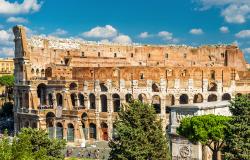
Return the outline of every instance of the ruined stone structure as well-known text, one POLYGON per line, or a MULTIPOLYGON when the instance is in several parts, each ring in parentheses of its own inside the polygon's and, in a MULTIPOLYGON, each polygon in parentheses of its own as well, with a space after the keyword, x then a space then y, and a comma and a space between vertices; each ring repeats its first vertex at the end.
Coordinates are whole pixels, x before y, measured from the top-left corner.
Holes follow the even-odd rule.
MULTIPOLYGON (((37 37, 27 38, 23 27, 17 26, 12 29, 15 35, 15 105, 15 128, 17 132, 23 127, 35 127, 47 129, 50 137, 64 138, 69 142, 79 143, 85 140, 89 142, 98 141, 105 141, 112 137, 113 127, 113 123, 122 104, 129 102, 131 98, 138 99, 144 102, 150 103, 154 106, 159 117, 163 119, 163 128, 165 129, 168 124, 169 118, 169 106, 173 105, 198 103, 214 101, 229 100, 243 89, 241 86, 236 92, 238 81, 244 85, 250 82, 243 75, 249 75, 246 68, 246 64, 243 54, 237 46, 229 45, 219 45, 195 47, 170 45, 166 46, 146 45, 133 45, 111 44, 112 43, 103 44, 95 42, 89 42, 76 39, 65 39, 42 37, 37 37)), ((250 92, 250 90, 244 90, 244 94, 250 92)))
POLYGON ((170 121, 169 134, 171 138, 170 137, 172 156, 172 160, 212 160, 212 154, 211 150, 207 147, 205 146, 202 147, 201 143, 194 144, 189 141, 185 138, 178 135, 176 132, 177 127, 179 127, 180 123, 183 118, 188 117, 204 115, 211 114, 218 115, 231 116, 229 109, 230 102, 226 101, 221 101, 219 102, 208 102, 192 104, 186 104, 176 105, 170 106, 170 112, 171 116, 170 117, 170 121))

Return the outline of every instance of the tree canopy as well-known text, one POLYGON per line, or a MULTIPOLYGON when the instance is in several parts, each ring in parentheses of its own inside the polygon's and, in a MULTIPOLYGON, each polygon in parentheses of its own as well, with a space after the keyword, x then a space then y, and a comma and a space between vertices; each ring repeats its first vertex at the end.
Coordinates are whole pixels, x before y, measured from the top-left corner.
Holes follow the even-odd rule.
POLYGON ((0 85, 8 87, 10 87, 14 86, 14 75, 5 75, 1 77, 0 78, 0 85))
POLYGON ((158 159, 162 159, 166 160, 170 157, 169 155, 168 142, 166 137, 162 128, 161 121, 156 115, 155 110, 153 106, 146 104, 141 103, 143 102, 137 101, 132 101, 129 105, 125 105, 119 113, 118 118, 114 124, 115 135, 113 139, 109 143, 111 150, 109 159, 120 159, 141 160, 158 159))
POLYGON ((218 152, 222 147, 224 143, 226 129, 226 125, 227 123, 230 119, 230 117, 215 115, 209 114, 211 115, 206 115, 189 117, 185 118, 181 121, 180 125, 177 129, 177 133, 185 137, 189 140, 194 143, 200 142, 202 145, 206 145, 207 146, 212 150, 213 154, 213 159, 216 160, 218 152))
POLYGON ((62 151, 65 147, 66 143, 64 140, 50 139, 48 138, 48 134, 43 130, 34 129, 30 128, 23 128, 19 134, 13 139, 12 143, 9 142, 11 142, 9 138, 5 135, 0 142, 0 159, 3 160, 38 160, 36 159, 43 160, 60 160, 64 159, 64 155, 62 151))
POLYGON ((250 99, 246 96, 237 96, 231 103, 230 110, 233 115, 227 127, 228 129, 226 133, 226 144, 224 149, 225 151, 225 155, 227 159, 236 160, 234 159, 246 160, 250 160, 250 99))

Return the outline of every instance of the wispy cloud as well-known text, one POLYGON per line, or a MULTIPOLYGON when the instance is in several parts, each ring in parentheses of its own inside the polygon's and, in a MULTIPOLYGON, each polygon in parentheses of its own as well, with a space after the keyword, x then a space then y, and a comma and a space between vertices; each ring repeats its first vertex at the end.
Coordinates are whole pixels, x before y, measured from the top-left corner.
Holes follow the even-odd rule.
POLYGON ((67 31, 60 28, 56 29, 57 30, 49 35, 51 36, 62 36, 67 34, 68 32, 67 31))
POLYGON ((160 31, 158 34, 158 36, 164 40, 164 41, 172 43, 177 43, 180 41, 176 38, 174 38, 173 33, 166 31, 160 31))
POLYGON ((95 27, 88 31, 81 34, 85 37, 94 38, 109 38, 117 36, 118 32, 114 27, 110 25, 108 25, 101 27, 99 26, 95 27))
POLYGON ((140 33, 138 37, 144 39, 154 36, 152 35, 147 32, 143 32, 141 33, 140 33))
POLYGON ((219 28, 220 32, 223 33, 228 33, 229 32, 229 28, 225 26, 223 26, 219 28))
POLYGON ((250 38, 250 30, 243 30, 241 31, 234 35, 238 38, 250 38))
POLYGON ((42 2, 38 3, 38 1, 36 0, 24 0, 23 3, 14 2, 12 3, 8 1, 4 0, 0 0, 0 14, 6 15, 21 14, 25 14, 33 12, 35 12, 39 11, 42 5, 42 2))
POLYGON ((204 33, 202 29, 200 28, 194 28, 190 30, 189 33, 195 35, 200 35, 204 33))
POLYGON ((132 39, 129 36, 119 32, 117 29, 110 25, 106 25, 104 26, 98 26, 93 28, 88 31, 82 33, 81 35, 86 38, 93 38, 98 39, 102 42, 111 42, 123 44, 130 44, 132 43, 132 39))
POLYGON ((216 7, 221 9, 221 16, 223 16, 226 22, 230 23, 234 23, 239 24, 245 23, 250 15, 250 1, 248 0, 195 0, 200 4, 201 4, 200 10, 207 10, 211 8, 216 7))
POLYGON ((20 17, 9 17, 6 21, 9 23, 28 23, 28 20, 24 18, 20 17))

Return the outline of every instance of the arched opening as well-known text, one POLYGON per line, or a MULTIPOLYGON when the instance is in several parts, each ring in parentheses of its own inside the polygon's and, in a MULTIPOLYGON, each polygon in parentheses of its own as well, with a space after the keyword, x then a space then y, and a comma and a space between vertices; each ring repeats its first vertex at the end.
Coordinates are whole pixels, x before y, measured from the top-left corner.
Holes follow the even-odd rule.
POLYGON ((231 100, 231 98, 230 94, 226 93, 224 95, 223 93, 222 100, 222 101, 226 101, 231 100))
POLYGON ((125 99, 127 103, 130 103, 132 100, 133 99, 132 94, 129 93, 125 95, 125 99))
POLYGON ((203 102, 203 98, 202 94, 198 93, 200 94, 195 94, 194 96, 193 103, 202 103, 203 102))
POLYGON ((179 102, 180 100, 180 104, 188 104, 188 95, 186 94, 182 94, 180 97, 179 102))
POLYGON ((101 102, 101 112, 107 112, 107 96, 106 95, 102 95, 100 96, 101 102))
POLYGON ((48 96, 48 100, 50 107, 53 107, 53 97, 52 93, 49 93, 48 96))
POLYGON ((70 123, 68 124, 67 135, 67 141, 70 142, 74 142, 74 127, 72 123, 70 123))
POLYGON ((25 129, 26 128, 29 128, 29 121, 26 121, 24 124, 25 129))
POLYGON ((120 111, 120 96, 118 94, 114 94, 112 95, 113 103, 113 111, 116 112, 120 111))
POLYGON ((208 91, 217 91, 217 84, 215 83, 210 83, 208 87, 208 91))
POLYGON ((215 72, 216 71, 212 70, 210 72, 210 78, 213 80, 215 80, 215 72))
POLYGON ((45 77, 52 77, 52 69, 53 68, 49 67, 45 69, 45 77))
POLYGON ((43 68, 41 71, 41 76, 44 77, 45 77, 45 70, 43 68))
POLYGON ((31 127, 34 129, 37 128, 37 123, 35 122, 33 122, 31 127))
POLYGON ((46 127, 47 125, 48 134, 49 138, 54 138, 54 126, 55 114, 51 112, 48 112, 46 115, 46 127))
POLYGON ((70 84, 69 89, 72 90, 77 90, 77 84, 73 82, 73 83, 70 84))
POLYGON ((146 103, 147 102, 147 98, 145 94, 140 94, 139 93, 138 98, 142 103, 146 103))
POLYGON ((81 93, 78 94, 79 102, 79 103, 81 107, 85 106, 84 103, 84 95, 81 93))
POLYGON ((89 137, 92 139, 96 139, 96 125, 92 123, 90 123, 89 128, 89 137))
POLYGON ((153 83, 152 86, 152 91, 155 92, 159 92, 159 88, 157 84, 155 83, 153 83))
POLYGON ((36 69, 36 75, 39 76, 39 69, 36 69))
POLYGON ((42 83, 43 84, 39 84, 37 88, 37 93, 38 97, 40 100, 40 105, 46 105, 46 85, 42 83))
POLYGON ((102 137, 103 140, 108 141, 108 125, 107 124, 103 122, 104 123, 101 123, 102 137))
POLYGON ((96 109, 96 99, 94 94, 92 92, 89 96, 90 105, 90 109, 96 109))
POLYGON ((56 125, 56 138, 59 139, 63 139, 63 127, 61 123, 59 121, 56 125))
POLYGON ((217 96, 214 94, 210 94, 208 97, 208 102, 218 101, 217 100, 217 96))
POLYGON ((34 74, 35 71, 33 67, 31 70, 31 74, 34 74))
POLYGON ((108 89, 104 83, 100 83, 100 86, 101 92, 107 92, 108 90, 108 89))
POLYGON ((75 107, 77 106, 77 96, 74 92, 73 94, 72 92, 71 97, 72 106, 75 107))
POLYGON ((152 100, 152 104, 155 109, 156 114, 160 114, 161 112, 161 100, 159 96, 158 95, 154 95, 156 96, 153 96, 152 100))
POLYGON ((63 98, 62 94, 58 93, 56 94, 57 104, 57 105, 62 107, 63 105, 63 98))

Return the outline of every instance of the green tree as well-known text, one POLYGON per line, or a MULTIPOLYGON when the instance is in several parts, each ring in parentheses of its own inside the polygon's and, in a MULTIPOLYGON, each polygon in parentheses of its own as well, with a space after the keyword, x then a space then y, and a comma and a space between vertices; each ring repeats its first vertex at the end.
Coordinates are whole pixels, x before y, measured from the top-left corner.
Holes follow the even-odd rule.
POLYGON ((114 124, 114 129, 115 131, 113 140, 110 140, 109 145, 111 149, 110 155, 109 159, 119 159, 142 160, 159 159, 159 160, 163 159, 165 160, 169 159, 169 153, 168 142, 162 128, 161 121, 157 116, 154 109, 151 105, 141 103, 140 101, 132 101, 129 105, 125 105, 119 113, 118 118, 114 124))
POLYGON ((225 151, 225 156, 227 159, 234 160, 250 160, 250 99, 246 96, 239 96, 234 99, 231 103, 230 110, 233 115, 231 120, 229 121, 228 128, 228 132, 226 132, 226 144, 224 149, 225 151))
POLYGON ((66 142, 63 140, 50 139, 48 138, 48 134, 43 130, 34 129, 30 128, 23 128, 19 134, 14 138, 12 142, 10 140, 7 136, 7 132, 0 141, 0 159, 3 160, 62 160, 64 159, 64 155, 62 151, 65 149, 66 142))
POLYGON ((227 123, 230 119, 230 117, 214 115, 210 114, 211 115, 206 115, 189 117, 185 118, 181 121, 180 125, 177 129, 177 133, 182 136, 185 137, 189 140, 194 143, 200 142, 201 144, 209 147, 213 153, 213 160, 217 160, 219 157, 218 158, 218 153, 221 149, 223 146, 225 138, 226 126, 227 123))
POLYGON ((13 103, 11 102, 6 102, 6 104, 5 102, 0 110, 0 116, 3 117, 12 117, 13 115, 13 103))
POLYGON ((6 130, 3 136, 0 140, 0 159, 3 160, 12 160, 12 147, 11 142, 8 136, 7 132, 6 130))
POLYGON ((12 100, 13 98, 13 94, 12 96, 13 92, 14 80, 14 75, 7 75, 0 77, 0 84, 1 86, 5 86, 6 90, 5 91, 5 102, 7 99, 12 100))
POLYGON ((64 155, 61 151, 65 148, 66 142, 63 140, 51 139, 49 138, 47 133, 43 130, 34 129, 30 128, 23 128, 19 134, 17 136, 13 143, 13 149, 14 159, 27 159, 27 156, 29 159, 50 160, 59 160, 64 159, 64 155))
POLYGON ((8 87, 13 87, 14 85, 14 75, 5 75, 1 77, 0 78, 0 85, 8 87))

